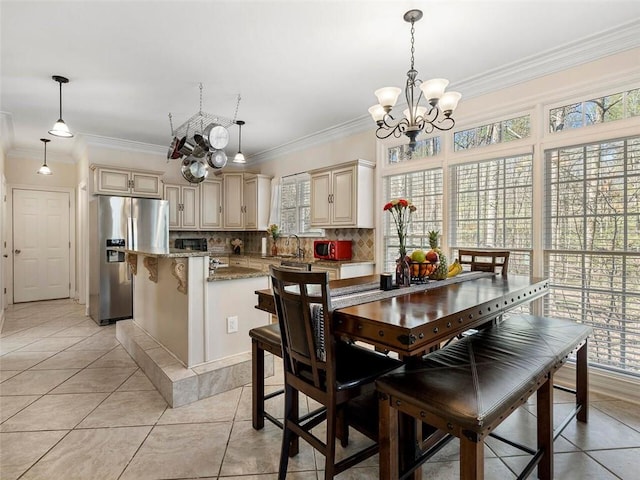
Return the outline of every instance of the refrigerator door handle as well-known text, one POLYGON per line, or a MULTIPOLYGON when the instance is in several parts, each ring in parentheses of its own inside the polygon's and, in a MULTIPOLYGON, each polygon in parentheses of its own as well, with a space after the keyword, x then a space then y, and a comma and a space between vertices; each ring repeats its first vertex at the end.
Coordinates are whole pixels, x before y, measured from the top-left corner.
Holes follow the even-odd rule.
POLYGON ((128 217, 127 227, 128 229, 128 235, 129 243, 128 248, 134 250, 136 249, 137 245, 137 224, 136 219, 132 217, 128 217))

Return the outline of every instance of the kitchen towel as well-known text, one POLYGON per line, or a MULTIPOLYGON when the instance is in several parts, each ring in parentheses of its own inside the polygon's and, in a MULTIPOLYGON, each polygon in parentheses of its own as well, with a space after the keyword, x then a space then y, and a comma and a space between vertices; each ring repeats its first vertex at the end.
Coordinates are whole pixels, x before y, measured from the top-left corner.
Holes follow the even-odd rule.
POLYGON ((261 245, 261 254, 262 256, 266 256, 267 254, 267 239, 268 238, 264 237, 260 240, 262 240, 261 245))

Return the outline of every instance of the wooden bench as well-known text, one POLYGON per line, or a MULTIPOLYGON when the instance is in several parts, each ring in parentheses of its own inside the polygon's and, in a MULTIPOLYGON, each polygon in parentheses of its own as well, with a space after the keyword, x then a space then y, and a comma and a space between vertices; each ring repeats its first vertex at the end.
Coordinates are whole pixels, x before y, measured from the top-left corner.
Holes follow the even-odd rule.
POLYGON ((533 394, 537 391, 537 450, 528 449, 533 457, 519 478, 526 478, 537 465, 539 479, 553 479, 553 440, 575 415, 580 421, 587 422, 588 387, 587 382, 587 338, 592 328, 571 321, 524 315, 513 317, 434 352, 409 365, 405 365, 376 380, 380 405, 380 478, 393 480, 416 470, 433 452, 425 452, 410 461, 403 472, 399 472, 399 451, 398 414, 401 412, 460 439, 460 479, 484 479, 484 440, 504 420, 533 394), (577 352, 576 408, 555 433, 553 426, 553 375, 567 360, 573 351, 577 352))

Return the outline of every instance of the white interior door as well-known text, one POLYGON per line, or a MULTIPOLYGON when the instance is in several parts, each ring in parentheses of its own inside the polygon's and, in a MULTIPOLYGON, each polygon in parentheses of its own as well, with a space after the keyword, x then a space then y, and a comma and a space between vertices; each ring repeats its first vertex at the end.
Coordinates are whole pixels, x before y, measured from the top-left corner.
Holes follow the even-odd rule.
POLYGON ((61 298, 68 298, 70 294, 70 268, 69 264, 70 248, 69 219, 70 200, 68 192, 54 192, 31 190, 13 189, 13 245, 14 303, 61 298))

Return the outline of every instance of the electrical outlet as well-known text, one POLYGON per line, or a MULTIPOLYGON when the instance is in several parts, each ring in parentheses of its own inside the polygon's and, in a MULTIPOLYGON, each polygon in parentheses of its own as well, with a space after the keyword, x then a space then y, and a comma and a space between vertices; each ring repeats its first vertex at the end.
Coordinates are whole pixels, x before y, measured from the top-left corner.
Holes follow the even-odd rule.
POLYGON ((228 317, 227 318, 227 333, 234 333, 238 332, 238 317, 236 316, 230 316, 228 317))

